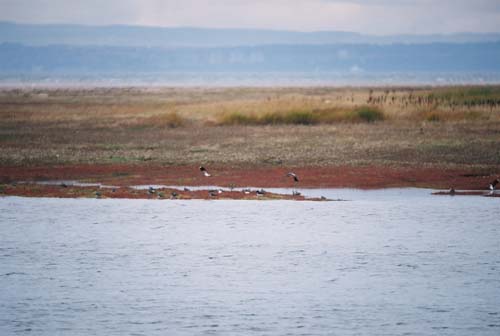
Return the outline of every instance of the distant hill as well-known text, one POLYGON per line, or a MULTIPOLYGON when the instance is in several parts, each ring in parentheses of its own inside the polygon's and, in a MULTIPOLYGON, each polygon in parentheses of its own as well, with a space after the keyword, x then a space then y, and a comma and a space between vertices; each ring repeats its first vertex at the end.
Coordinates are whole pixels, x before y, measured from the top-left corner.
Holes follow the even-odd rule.
POLYGON ((403 72, 407 71, 468 72, 472 71, 493 72, 500 72, 500 42, 459 44, 447 43, 372 45, 365 44, 309 45, 275 45, 243 47, 186 48, 78 46, 53 45, 49 46, 30 46, 8 43, 0 44, 0 73, 119 73, 142 72, 181 72, 185 71, 206 72, 210 71, 255 72, 312 72, 335 71, 358 73, 363 72, 403 72))
POLYGON ((109 26, 63 25, 20 24, 8 22, 0 22, 0 43, 17 43, 34 46, 38 46, 58 44, 81 46, 112 46, 135 47, 218 47, 241 46, 274 45, 278 44, 293 45, 355 44, 385 44, 402 43, 417 44, 440 43, 472 43, 500 41, 500 34, 496 33, 477 34, 473 33, 463 33, 447 35, 402 35, 384 36, 366 35, 350 32, 329 31, 311 32, 303 32, 268 30, 236 29, 175 28, 150 27, 117 25, 109 26))

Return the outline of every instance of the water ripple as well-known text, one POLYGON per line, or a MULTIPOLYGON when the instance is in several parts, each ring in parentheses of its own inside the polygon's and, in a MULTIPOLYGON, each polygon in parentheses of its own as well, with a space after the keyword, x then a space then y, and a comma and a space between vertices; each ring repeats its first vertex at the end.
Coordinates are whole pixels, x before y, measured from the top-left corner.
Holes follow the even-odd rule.
POLYGON ((46 199, 0 198, 0 334, 145 335, 254 334, 265 335, 348 335, 371 334, 398 335, 497 335, 500 327, 500 231, 497 227, 497 202, 486 198, 436 198, 421 190, 400 190, 386 192, 330 192, 353 201, 338 203, 224 201, 212 202, 196 201, 156 202, 145 200, 46 199))

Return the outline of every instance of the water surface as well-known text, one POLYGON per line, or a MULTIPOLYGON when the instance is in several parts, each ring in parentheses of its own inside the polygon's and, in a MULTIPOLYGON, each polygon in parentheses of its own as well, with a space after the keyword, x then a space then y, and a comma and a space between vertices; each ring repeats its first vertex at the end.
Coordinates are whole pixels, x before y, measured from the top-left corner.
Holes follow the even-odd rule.
POLYGON ((352 86, 413 86, 430 85, 434 86, 453 85, 477 85, 496 84, 500 83, 500 73, 492 71, 460 72, 445 72, 421 71, 417 72, 405 71, 397 72, 317 71, 295 72, 208 72, 197 72, 121 73, 89 74, 40 74, 35 72, 28 74, 0 74, 0 87, 46 87, 61 88, 76 87, 161 87, 165 86, 182 87, 272 87, 276 86, 297 87, 331 86, 335 87, 352 86))
POLYGON ((314 335, 500 335, 500 228, 498 199, 477 197, 431 197, 428 190, 395 189, 386 191, 321 190, 317 192, 331 198, 350 199, 344 202, 128 200, 94 199, 0 198, 0 335, 197 335, 201 334, 314 335))

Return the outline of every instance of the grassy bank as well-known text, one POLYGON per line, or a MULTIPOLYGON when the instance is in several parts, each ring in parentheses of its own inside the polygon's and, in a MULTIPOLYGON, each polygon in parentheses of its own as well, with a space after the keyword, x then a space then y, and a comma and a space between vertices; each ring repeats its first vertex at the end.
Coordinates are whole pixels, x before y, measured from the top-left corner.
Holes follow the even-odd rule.
POLYGON ((373 164, 394 166, 417 165, 465 167, 500 167, 500 86, 481 87, 352 89, 348 88, 305 88, 149 89, 104 89, 0 90, 0 165, 24 165, 82 163, 154 163, 172 165, 208 163, 213 164, 286 166, 365 165, 373 164))

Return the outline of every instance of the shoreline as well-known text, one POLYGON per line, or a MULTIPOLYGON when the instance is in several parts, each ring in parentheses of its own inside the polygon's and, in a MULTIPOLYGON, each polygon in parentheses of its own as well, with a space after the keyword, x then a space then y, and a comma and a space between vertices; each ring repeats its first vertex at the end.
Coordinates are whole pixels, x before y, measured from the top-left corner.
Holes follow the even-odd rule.
POLYGON ((197 166, 127 165, 62 165, 64 166, 11 167, 0 167, 0 195, 9 196, 48 197, 130 198, 191 199, 266 199, 319 200, 323 199, 307 199, 301 195, 286 195, 266 192, 263 196, 255 192, 261 188, 314 189, 349 188, 366 190, 392 188, 425 188, 438 190, 437 194, 448 194, 444 191, 454 187, 457 191, 456 195, 478 195, 485 196, 489 183, 500 175, 500 171, 475 169, 426 167, 387 167, 381 166, 359 167, 353 166, 309 167, 248 167, 206 166, 212 176, 206 177, 201 174, 197 166), (142 190, 133 186, 170 186, 156 189, 154 193, 150 193, 147 188, 142 190), (298 175, 300 181, 296 183, 285 175, 291 170, 298 175), (84 183, 93 183, 97 185, 73 185, 63 181, 76 181, 84 183), (245 194, 232 188, 251 188, 251 192, 245 194), (188 187, 214 186, 203 190, 192 190, 188 187), (228 188, 221 193, 210 188, 228 188), (172 188, 175 186, 187 187, 188 191, 172 188), (114 187, 100 187, 99 184, 114 187), (54 184, 46 183, 53 180, 54 184))
MULTIPOLYGON (((490 183, 500 177, 500 86, 450 86, 439 88, 407 85, 393 88, 347 87, 260 87, 188 88, 172 87, 61 89, 44 90, 35 88, 7 90, 0 89, 0 149, 0 194, 53 195, 69 197, 73 194, 86 194, 86 189, 67 192, 37 185, 38 191, 22 190, 18 182, 75 181, 128 188, 139 185, 152 186, 208 186, 203 194, 190 194, 185 197, 207 198, 208 188, 220 187, 229 189, 236 187, 305 189, 310 188, 342 188, 371 189, 411 187, 446 190, 487 192, 490 183), (208 179, 199 170, 201 164, 212 174, 208 179), (292 171, 299 176, 298 184, 286 175, 292 171)), ((130 191, 128 197, 139 197, 130 191)), ((226 196, 236 199, 242 195, 226 196)))

